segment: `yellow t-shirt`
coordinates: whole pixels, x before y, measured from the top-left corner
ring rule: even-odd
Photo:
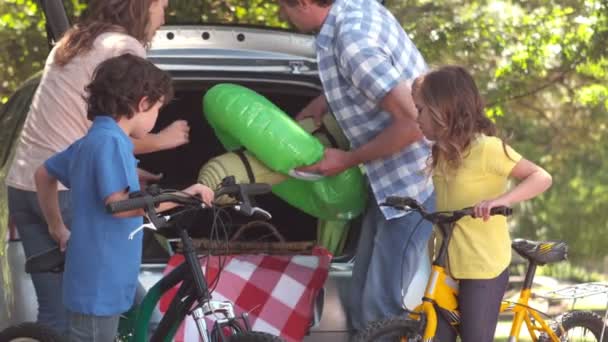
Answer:
[[[494,198],[504,193],[507,189],[507,183],[510,172],[522,157],[510,147],[506,145],[507,156],[504,151],[503,143],[499,138],[480,135],[471,144],[469,151],[464,153],[462,163],[458,169],[443,172],[441,166],[442,160],[432,174],[436,193],[437,210],[456,210],[475,205],[481,201]],[[452,276],[458,279],[491,279],[499,275],[508,265],[511,259],[511,242],[505,216],[497,215],[485,221],[467,216],[457,222],[448,249],[448,267]]]

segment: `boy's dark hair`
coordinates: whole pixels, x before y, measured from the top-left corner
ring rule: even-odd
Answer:
[[[87,103],[87,119],[92,120],[98,116],[109,116],[115,119],[122,117],[132,118],[142,97],[147,97],[149,106],[154,106],[161,98],[166,105],[173,97],[173,90],[170,76],[146,59],[130,54],[125,54],[120,56],[107,59],[97,67],[93,75],[93,80],[85,89],[88,94]]]

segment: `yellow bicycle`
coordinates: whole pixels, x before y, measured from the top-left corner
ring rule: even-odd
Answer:
[[[393,341],[438,341],[435,337],[439,315],[447,319],[454,328],[458,329],[460,318],[457,299],[458,291],[458,282],[449,276],[446,272],[447,249],[455,222],[465,216],[474,216],[473,208],[467,208],[455,211],[430,213],[413,198],[389,197],[383,205],[407,211],[416,211],[426,220],[431,221],[444,237],[433,265],[421,304],[412,311],[406,310],[407,314],[371,323],[366,329],[356,336],[355,340],[360,342]],[[533,341],[608,341],[604,336],[604,322],[600,316],[590,311],[569,311],[561,315],[557,319],[547,322],[544,317],[549,316],[528,305],[532,292],[531,288],[537,266],[566,260],[568,246],[562,242],[537,242],[520,239],[515,239],[512,244],[513,248],[528,261],[527,273],[517,302],[502,301],[500,312],[512,311],[514,316],[508,342],[517,342],[524,322]],[[500,207],[491,209],[491,215],[511,215],[511,208]]]

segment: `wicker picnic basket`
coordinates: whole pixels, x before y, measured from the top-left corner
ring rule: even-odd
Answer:
[[[265,221],[254,220],[240,226],[228,241],[224,241],[210,240],[206,238],[201,238],[193,239],[193,245],[200,254],[223,255],[254,254],[285,255],[311,255],[313,248],[317,245],[315,241],[298,241],[292,242],[286,241],[274,225]],[[242,238],[247,235],[246,233],[253,230],[257,233],[263,230],[266,230],[261,242],[259,238],[253,241]],[[183,248],[180,241],[177,247],[177,251],[181,252]]]

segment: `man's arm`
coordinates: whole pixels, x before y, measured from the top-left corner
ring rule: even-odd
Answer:
[[[400,82],[390,91],[385,96],[380,103],[383,110],[391,114],[392,121],[390,125],[375,137],[367,143],[354,150],[349,151],[345,151],[329,148],[325,150],[324,158],[319,162],[310,166],[298,168],[299,171],[318,173],[329,176],[337,174],[349,168],[365,162],[385,157],[395,153],[401,150],[407,146],[421,139],[423,136],[415,120],[416,116],[416,110],[411,97],[410,87],[404,82]]]
[[[401,150],[411,144],[421,139],[423,136],[416,121],[417,113],[411,95],[410,87],[406,83],[402,81],[395,86],[383,99],[380,104],[383,110],[391,114],[392,121],[390,125],[374,138],[367,143],[361,146],[355,150],[351,151],[353,161],[351,166],[391,155]]]
[[[61,251],[65,250],[70,236],[70,232],[65,225],[61,215],[58,197],[58,182],[56,178],[49,174],[45,166],[41,165],[37,170],[35,174],[35,179],[38,201],[43,214],[48,225],[49,232],[53,239],[59,243]]]
[[[324,94],[322,94],[313,99],[310,103],[299,112],[295,117],[296,121],[299,121],[309,117],[313,118],[314,123],[318,127],[322,125],[323,116],[327,114],[328,110],[328,104]]]

